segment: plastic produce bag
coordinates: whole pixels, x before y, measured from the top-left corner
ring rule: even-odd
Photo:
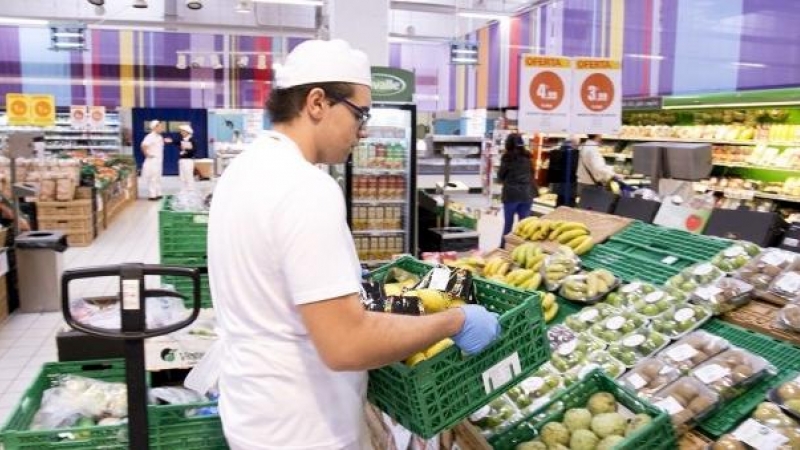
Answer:
[[[696,264],[685,269],[678,274],[669,279],[665,285],[682,291],[686,293],[691,293],[698,287],[712,284],[725,275],[721,270],[709,262]]]
[[[206,397],[192,390],[182,387],[158,387],[149,390],[149,403],[159,405],[167,404],[172,405],[183,405],[207,401]]]
[[[800,303],[797,299],[782,308],[778,313],[776,321],[779,326],[785,329],[795,332],[800,332]]]
[[[765,359],[740,348],[733,347],[709,360],[693,370],[692,374],[703,383],[724,397],[733,397],[739,394],[739,388],[746,386],[766,375],[775,373],[775,368]]]
[[[766,290],[775,278],[792,265],[797,260],[797,254],[795,253],[775,248],[768,248],[735,273],[735,277],[744,281],[752,285],[755,289]]]
[[[553,291],[557,290],[568,276],[577,272],[580,268],[580,260],[575,254],[570,251],[563,250],[561,246],[557,251],[546,258],[540,270],[545,287],[549,291]]]
[[[45,390],[40,408],[35,415],[31,425],[31,429],[50,429],[73,426],[83,418],[98,420],[109,417],[120,418],[126,417],[128,412],[127,399],[127,386],[123,383],[112,383],[74,375],[65,375],[59,380],[57,386]]]
[[[735,271],[746,265],[750,260],[758,255],[762,250],[758,245],[745,241],[738,241],[737,243],[721,251],[712,258],[711,262],[718,268],[726,273],[730,273]]]
[[[70,308],[73,316],[77,322],[105,329],[120,329],[121,325],[120,304],[114,297],[101,297],[102,301],[98,301],[97,298],[92,299],[78,298],[71,301]],[[185,306],[182,299],[172,297],[146,298],[147,318],[147,327],[152,329],[174,324],[186,319],[189,315],[189,311]]]
[[[753,290],[753,286],[741,280],[727,277],[720,279],[712,285],[697,288],[692,294],[691,301],[696,304],[703,305],[710,308],[717,315],[726,313],[744,305],[750,301],[750,295]]]
[[[182,190],[172,198],[171,209],[178,212],[208,212],[208,207],[202,194],[193,190]]]
[[[773,293],[786,299],[791,299],[800,296],[800,265],[795,263],[788,269],[787,269],[775,278],[769,286],[769,292]]]

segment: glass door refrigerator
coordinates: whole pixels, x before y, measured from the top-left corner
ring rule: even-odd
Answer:
[[[416,223],[416,105],[410,104],[375,103],[370,110],[371,118],[367,125],[368,137],[359,142],[345,167],[345,189],[348,211],[348,222],[352,231],[361,264],[371,267],[379,266],[390,261],[393,255],[406,253],[417,254]]]

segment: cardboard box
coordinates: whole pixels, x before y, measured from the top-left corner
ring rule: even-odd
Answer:
[[[146,371],[157,371],[171,369],[185,369],[192,368],[205,354],[216,340],[216,338],[193,336],[188,336],[184,334],[177,335],[173,334],[145,340],[145,351]]]

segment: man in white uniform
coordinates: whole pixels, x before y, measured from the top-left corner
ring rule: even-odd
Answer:
[[[310,40],[296,46],[277,75],[267,109],[275,126],[235,159],[218,182],[211,205],[208,238],[209,268],[212,296],[221,331],[220,348],[215,359],[220,370],[220,412],[227,440],[233,450],[301,449],[322,450],[370,448],[364,417],[366,370],[399,361],[449,336],[466,354],[478,353],[500,333],[496,315],[475,304],[422,317],[366,312],[360,302],[360,266],[347,222],[342,190],[330,176],[313,165],[343,163],[360,137],[369,118],[371,75],[367,56],[340,40],[328,41]]]
[[[141,149],[145,159],[142,166],[141,175],[148,188],[149,200],[153,201],[162,199],[161,180],[163,169],[163,156],[165,139],[162,137],[163,129],[163,124],[157,120],[152,120],[149,125],[151,131],[143,140],[141,144]]]
[[[179,152],[179,174],[183,190],[194,190],[194,171],[195,167],[194,160],[197,142],[193,137],[193,130],[190,125],[179,125],[179,131],[182,139],[178,142]]]

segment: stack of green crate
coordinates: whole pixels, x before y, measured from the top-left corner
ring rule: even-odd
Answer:
[[[31,429],[34,418],[41,406],[45,391],[57,385],[65,375],[80,376],[108,382],[125,382],[125,362],[119,359],[78,362],[47,363],[25,393],[0,432],[0,438],[5,450],[46,450],[50,449],[91,450],[99,449],[116,450],[125,450],[129,449],[127,424],[117,425],[61,428],[57,429]],[[216,401],[180,405],[152,405],[148,406],[150,446],[152,450],[228,450],[222,429],[221,421],[216,411]]]
[[[625,281],[641,280],[657,284],[662,284],[685,268],[697,263],[711,260],[717,253],[733,244],[730,240],[694,234],[684,231],[638,222],[634,222],[619,233],[615,234],[605,243],[597,246],[582,258],[583,265],[589,269],[606,268]]]
[[[187,212],[173,211],[171,207],[172,197],[168,196],[163,199],[161,210],[159,212],[159,239],[161,263],[167,265],[173,265],[193,267],[207,267],[207,248],[208,212]],[[192,282],[189,278],[164,276],[161,283],[174,285],[177,291],[192,298]],[[212,306],[208,275],[201,275],[201,290],[202,306],[207,309]]]

